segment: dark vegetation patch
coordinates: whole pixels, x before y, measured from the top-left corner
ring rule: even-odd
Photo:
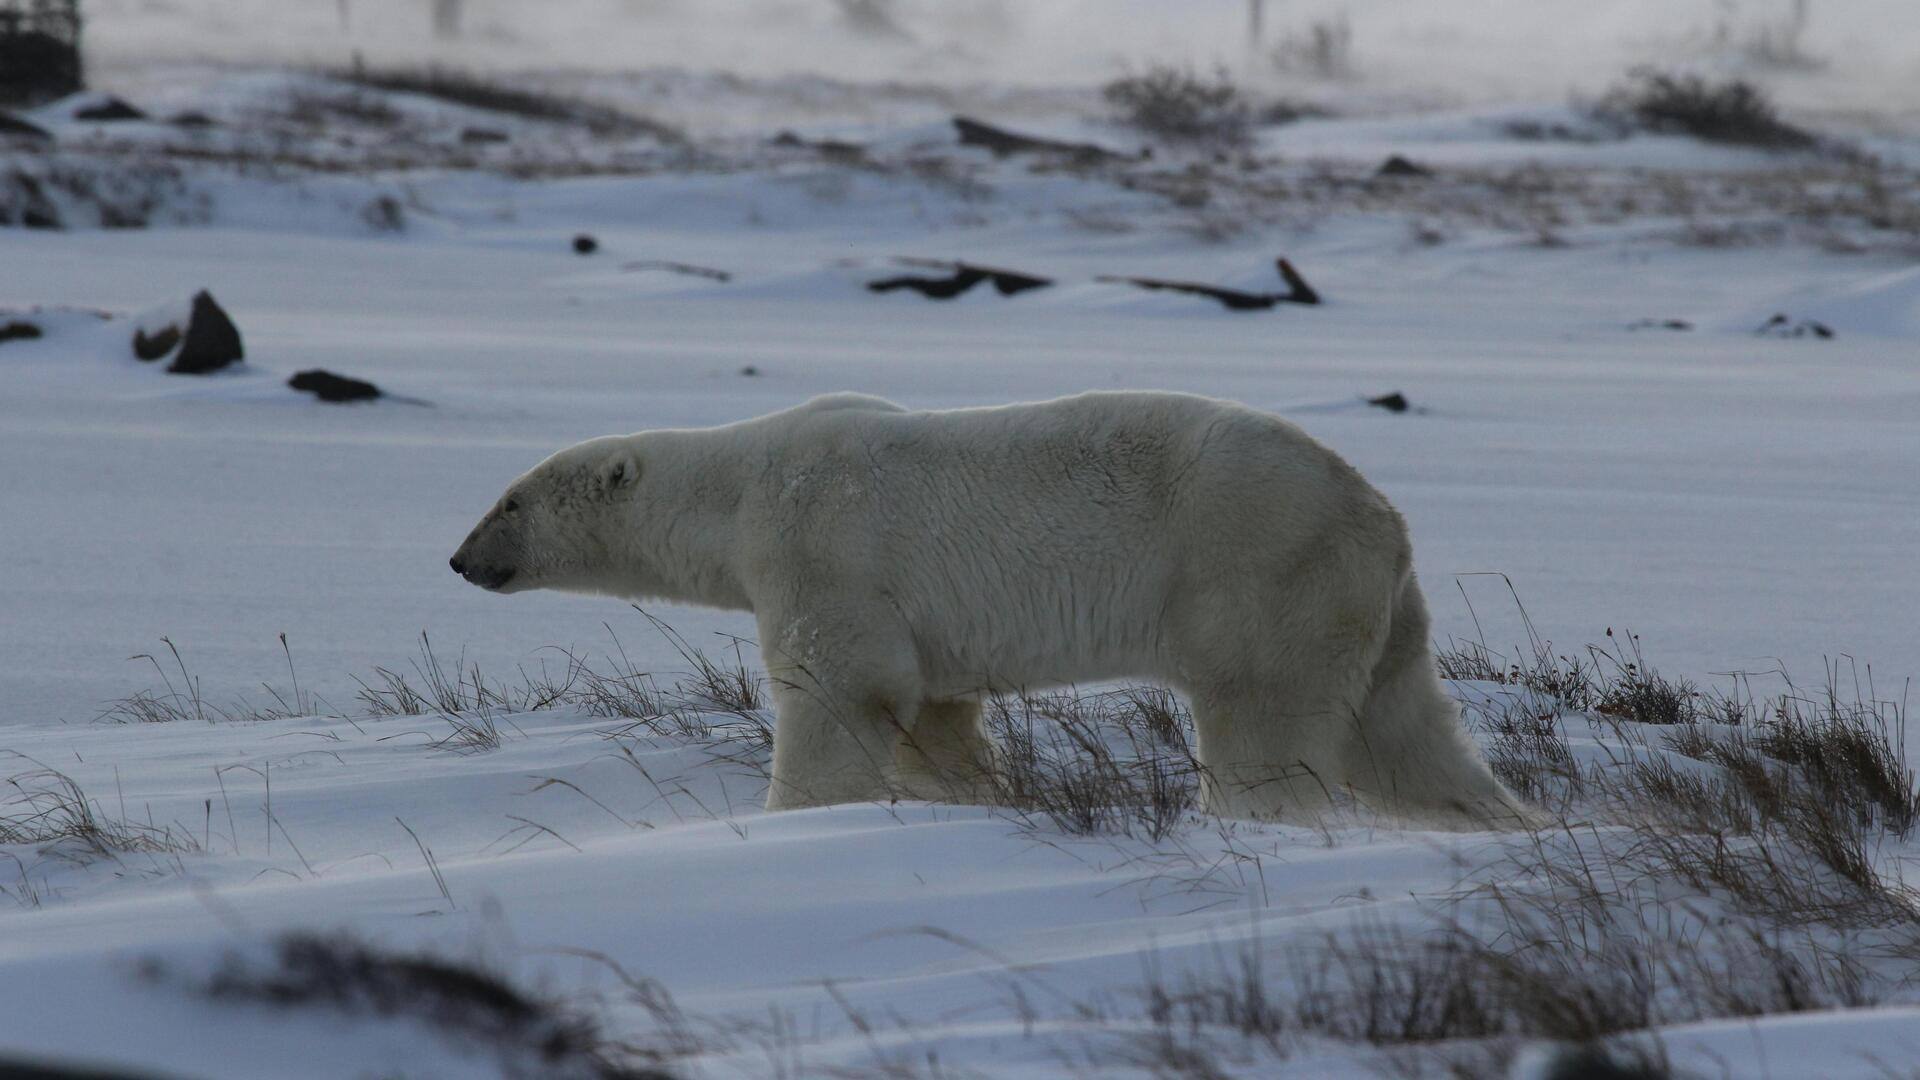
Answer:
[[[1818,142],[1812,134],[1783,120],[1769,97],[1754,84],[1738,79],[1713,82],[1702,76],[1640,68],[1630,73],[1626,82],[1609,92],[1596,107],[1601,117],[1651,131],[1684,134],[1706,141],[1774,149],[1806,149]]]
[[[572,97],[542,92],[474,73],[439,66],[376,68],[362,66],[329,73],[334,77],[356,85],[391,92],[413,93],[464,106],[524,118],[584,127],[595,135],[611,138],[650,137],[665,143],[685,143],[685,134],[670,125],[617,108]]]
[[[80,47],[83,24],[77,0],[35,0],[30,4],[9,0],[0,3],[0,102],[34,102],[56,98],[80,90],[84,84],[84,66]]]
[[[325,92],[299,91],[289,97],[286,109],[287,118],[298,124],[314,128],[327,129],[342,121],[374,128],[394,128],[401,124],[404,115],[381,96],[358,90],[344,92]]]
[[[1223,68],[1205,77],[1188,68],[1157,64],[1143,72],[1113,80],[1102,88],[1102,97],[1115,111],[1115,120],[1165,142],[1204,146],[1239,147],[1251,140],[1253,109]]]
[[[291,934],[278,940],[271,963],[259,964],[234,955],[201,988],[206,995],[220,1002],[253,1002],[281,1009],[322,1008],[357,1016],[410,1019],[462,1042],[475,1042],[494,1050],[511,1076],[531,1067],[540,1076],[600,1080],[668,1080],[667,1073],[626,1063],[624,1051],[608,1039],[594,1019],[563,1004],[522,989],[495,973],[428,954],[392,951],[342,935]]]
[[[18,158],[11,167],[0,167],[0,225],[44,229],[63,229],[70,225],[97,224],[103,228],[143,228],[159,217],[182,225],[205,220],[206,203],[189,190],[179,165],[151,155],[130,159],[36,155]]]

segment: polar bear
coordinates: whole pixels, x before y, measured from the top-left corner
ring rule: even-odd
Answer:
[[[868,395],[833,394],[772,415],[708,429],[656,430],[593,439],[560,451],[511,483],[449,561],[471,583],[503,594],[545,587],[753,612],[777,711],[769,809],[904,797],[980,802],[992,796],[993,750],[981,728],[980,699],[987,692],[1126,678],[1161,680],[1188,695],[1195,718],[1204,807],[1221,816],[1297,820],[1325,809],[1330,791],[1344,788],[1386,812],[1460,826],[1526,816],[1478,755],[1437,677],[1406,527],[1399,513],[1345,461],[1287,421],[1238,404],[1170,392],[1096,392],[1040,403],[917,413]]]

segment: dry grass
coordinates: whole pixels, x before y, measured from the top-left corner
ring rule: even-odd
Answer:
[[[1353,1045],[1389,1075],[1489,1075],[1505,1069],[1522,1046],[1545,1039],[1611,1058],[1630,1075],[1667,1075],[1654,1031],[1671,1024],[1913,1001],[1920,950],[1920,896],[1890,871],[1884,853],[1920,828],[1920,786],[1905,765],[1905,703],[1879,698],[1870,679],[1835,664],[1819,688],[1760,693],[1756,675],[1714,694],[1659,676],[1632,634],[1610,634],[1586,650],[1557,652],[1527,624],[1525,646],[1500,655],[1479,640],[1440,652],[1448,674],[1492,684],[1497,693],[1473,707],[1491,763],[1505,781],[1548,814],[1551,823],[1462,856],[1459,884],[1407,903],[1365,905],[1356,919],[1270,946],[1254,936],[1179,970],[1150,955],[1133,996],[1066,1003],[1063,1022],[1086,1039],[1089,1067],[1125,1066],[1161,1076],[1231,1076],[1315,1046]],[[1117,866],[1153,874],[1162,897],[1186,874],[1198,899],[1220,884],[1221,862],[1259,858],[1233,845],[1200,858],[1191,721],[1180,699],[1161,688],[990,698],[985,719],[1001,747],[995,797],[1024,836],[1052,845],[1074,836],[1113,845]],[[389,673],[371,696],[394,712],[480,712],[517,703],[564,704],[627,723],[604,734],[669,803],[694,798],[684,781],[647,776],[630,736],[699,740],[723,747],[717,758],[763,769],[771,735],[762,686],[739,652],[716,661],[662,627],[688,667],[663,685],[625,660],[588,663],[572,654],[507,691],[462,664],[442,665],[426,639],[410,674]],[[669,1065],[716,1051],[804,1043],[786,1021],[688,1017],[659,985],[621,975],[632,999],[658,1027],[630,1060]],[[178,841],[105,821],[67,781],[39,776],[45,809],[0,820],[0,830],[33,820],[44,835],[92,836],[102,849]],[[849,1023],[904,1048],[915,1040],[906,1023],[865,1014],[842,1002]],[[881,1075],[918,1075],[916,1060],[905,1050],[881,1056]],[[1020,979],[1006,978],[1020,1016],[1041,1018]],[[1241,903],[1259,887],[1246,880],[1219,891]],[[189,717],[195,691],[172,694]]]
[[[35,767],[6,779],[0,791],[0,845],[20,844],[55,848],[64,856],[84,859],[115,858],[122,854],[175,855],[200,851],[201,845],[186,829],[169,824],[141,823],[127,818],[124,808],[118,818],[103,811],[69,775],[21,757]]]
[[[1172,693],[1154,687],[1128,687],[1106,693],[992,696],[984,709],[985,726],[999,748],[993,780],[995,801],[1016,813],[1039,820],[1068,835],[1113,834],[1162,841],[1182,826],[1197,809],[1200,769],[1189,748],[1191,718]]]
[[[1103,86],[1102,96],[1115,110],[1117,121],[1168,143],[1234,148],[1246,144],[1251,136],[1252,109],[1223,68],[1207,78],[1188,68],[1156,64],[1142,73],[1117,79]]]
[[[1640,68],[1630,72],[1626,82],[1609,92],[1597,108],[1600,116],[1647,130],[1684,134],[1707,141],[1774,149],[1804,149],[1816,146],[1815,136],[1782,120],[1770,99],[1757,86],[1742,80],[1711,82],[1702,76]]]

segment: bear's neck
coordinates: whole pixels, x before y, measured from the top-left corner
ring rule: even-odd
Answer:
[[[633,531],[644,539],[640,549],[632,553],[630,589],[632,599],[651,599],[732,610],[751,610],[752,606],[736,565],[738,514],[745,486],[738,448],[705,446],[709,431],[650,431],[641,449],[642,483],[671,496],[660,500],[642,499],[641,506],[671,505],[671,512],[645,512]]]

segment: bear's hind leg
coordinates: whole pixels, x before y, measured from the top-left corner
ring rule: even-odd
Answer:
[[[981,726],[981,709],[978,702],[967,698],[921,702],[911,727],[904,731],[895,747],[898,786],[918,798],[934,801],[978,804],[995,802],[996,789],[992,746]]]
[[[1347,750],[1349,779],[1357,795],[1377,809],[1426,824],[1469,829],[1522,827],[1537,823],[1537,817],[1496,778],[1479,753],[1460,718],[1459,709],[1446,692],[1431,657],[1429,618],[1416,580],[1408,578],[1397,600],[1387,646],[1376,666],[1362,722]]]
[[[1276,684],[1191,689],[1190,693],[1197,735],[1196,756],[1201,766],[1201,805],[1206,812],[1225,817],[1310,824],[1331,807],[1331,792],[1344,784],[1342,752],[1352,719],[1337,715],[1337,705],[1317,695],[1303,694],[1300,685]]]
[[[1374,665],[1387,635],[1390,596],[1371,580],[1370,568],[1336,561],[1297,569],[1284,588],[1194,596],[1173,643],[1179,680],[1193,704],[1203,808],[1221,816],[1310,823],[1332,808],[1333,793],[1347,788],[1348,747],[1359,721]]]

